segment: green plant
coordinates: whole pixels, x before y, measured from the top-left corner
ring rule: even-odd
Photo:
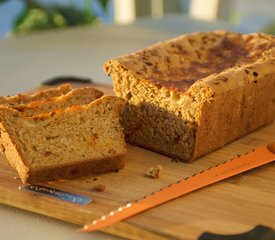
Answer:
[[[15,20],[13,29],[14,33],[21,35],[36,31],[39,31],[47,29],[58,29],[70,26],[83,25],[90,25],[95,23],[99,21],[99,19],[96,15],[92,8],[91,0],[85,0],[85,6],[81,9],[72,4],[69,6],[64,6],[56,4],[54,5],[44,5],[35,0],[24,0],[24,9]],[[108,0],[98,0],[102,8],[106,11]],[[0,3],[8,1],[9,0],[0,0]]]

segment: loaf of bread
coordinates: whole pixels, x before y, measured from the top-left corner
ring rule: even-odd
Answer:
[[[124,105],[124,100],[113,96],[104,96],[87,105],[75,106],[65,109],[60,109],[47,113],[38,114],[31,117],[26,117],[17,110],[4,106],[0,106],[0,127],[2,134],[2,142],[4,146],[6,157],[10,163],[17,171],[23,183],[31,183],[46,182],[61,179],[68,179],[93,173],[101,173],[119,170],[124,167],[124,163],[123,156],[126,152],[126,145],[124,139],[123,130],[120,124],[120,114]]]
[[[69,84],[62,84],[61,86],[55,87],[50,88],[34,92],[33,94],[19,94],[12,96],[0,96],[0,105],[10,106],[10,107],[21,104],[27,104],[33,101],[39,101],[63,95],[67,93],[72,90],[72,86]]]
[[[123,118],[123,125],[125,129],[126,141],[167,155],[188,162],[221,147],[230,142],[254,130],[272,122],[275,114],[275,40],[274,36],[263,34],[243,34],[221,31],[213,31],[211,32],[199,32],[180,36],[176,38],[158,43],[135,53],[110,60],[104,66],[106,73],[112,76],[114,83],[114,93],[128,101]]]

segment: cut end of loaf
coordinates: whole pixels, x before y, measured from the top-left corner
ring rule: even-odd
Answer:
[[[124,163],[122,157],[126,152],[126,145],[124,139],[123,130],[120,124],[120,113],[124,105],[124,101],[116,97],[105,96],[84,106],[76,106],[63,110],[59,110],[55,112],[41,114],[31,117],[24,117],[18,111],[8,108],[0,107],[0,114],[2,125],[2,131],[5,131],[10,141],[4,141],[5,153],[12,166],[16,167],[23,182],[26,183],[32,183],[38,181],[50,181],[60,178],[69,178],[83,174],[94,173],[99,173],[118,170],[124,167]]]

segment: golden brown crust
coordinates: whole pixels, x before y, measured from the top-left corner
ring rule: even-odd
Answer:
[[[13,108],[19,111],[25,116],[30,116],[38,114],[45,112],[49,112],[54,111],[58,109],[63,109],[76,105],[83,105],[88,104],[104,95],[103,94],[102,92],[94,88],[90,87],[85,87],[83,88],[78,88],[74,89],[63,95],[54,97],[48,99],[44,99],[39,101],[33,101],[27,104],[21,104],[13,106]]]
[[[214,102],[206,102],[201,111],[198,129],[196,135],[196,144],[193,159],[195,159],[227,144],[243,136],[252,131],[272,122],[275,115],[275,74],[271,72],[260,77],[260,80],[257,79],[242,87],[232,89],[215,95]]]
[[[104,69],[108,74],[112,74],[112,69],[119,67],[133,75],[137,80],[147,81],[147,83],[177,91],[185,92],[195,83],[203,82],[205,77],[212,79],[221,73],[230,69],[234,71],[238,68],[244,68],[248,65],[259,63],[264,65],[270,61],[272,55],[274,58],[275,46],[275,37],[264,34],[251,34],[245,35],[221,31],[212,31],[214,32],[187,34],[171,40],[160,42],[126,57],[122,57],[111,60],[104,65]]]
[[[1,123],[0,121],[1,138],[1,142],[2,142],[5,155],[11,166],[16,169],[20,177],[20,178],[24,178],[26,176],[28,172],[28,168],[26,165],[27,161],[26,160],[23,156],[19,147],[16,143],[16,141],[13,137],[8,134],[7,129],[7,125],[6,127],[4,121],[2,121]],[[16,114],[15,110],[11,110],[15,112],[13,113]],[[0,109],[1,111],[1,107],[0,105]]]
[[[92,87],[82,87],[84,88],[79,88],[73,89],[68,92],[65,94],[58,96],[48,98],[35,101],[32,101],[26,104],[22,104],[15,107],[15,109],[19,110],[20,109],[25,107],[26,108],[35,108],[41,105],[46,104],[52,104],[57,101],[72,101],[73,98],[73,101],[76,96],[81,97],[84,95],[86,96],[91,95],[96,99],[101,97],[102,95],[103,97],[103,92],[102,92],[99,90]]]
[[[68,108],[65,108],[55,109],[50,112],[45,112],[36,114],[32,116],[25,116],[26,119],[32,119],[36,121],[41,121],[49,119],[51,119],[54,115],[59,114],[65,112],[70,112],[83,111],[83,109],[87,109],[102,103],[104,102],[104,103],[108,104],[114,101],[117,103],[118,108],[123,108],[124,104],[125,106],[125,101],[121,98],[119,98],[115,96],[102,96],[102,97],[97,99],[86,105],[80,106],[82,105],[74,105]],[[1,109],[1,105],[0,107]]]
[[[72,86],[69,84],[63,84],[57,87],[49,88],[37,91],[32,94],[19,94],[12,96],[8,96],[6,97],[0,96],[0,105],[5,105],[10,107],[15,106],[19,104],[27,104],[33,101],[40,101],[46,99],[47,99],[65,94],[72,90]]]

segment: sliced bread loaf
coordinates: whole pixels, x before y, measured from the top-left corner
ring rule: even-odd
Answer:
[[[25,116],[30,116],[38,114],[43,113],[49,112],[56,109],[63,109],[76,105],[83,105],[88,104],[93,101],[102,96],[103,94],[101,91],[91,87],[86,87],[82,88],[79,88],[73,89],[67,93],[63,95],[54,97],[47,99],[38,101],[34,101],[27,104],[21,104],[11,107],[19,111]]]
[[[73,89],[66,93],[67,90],[71,88],[69,84],[67,84],[62,87],[49,89],[47,90],[37,92],[30,96],[28,95],[24,95],[20,94],[13,97],[6,98],[6,104],[4,105],[15,109],[21,112],[25,116],[31,116],[37,114],[48,112],[57,109],[64,109],[74,105],[82,105],[87,104],[102,96],[103,94],[102,92],[94,88],[90,87],[79,88]],[[1,138],[1,129],[0,132],[0,153],[5,151]],[[61,95],[50,98],[46,98],[46,97],[55,95],[53,93]],[[23,98],[26,103],[20,103],[23,99],[18,96],[26,96]],[[31,99],[35,99],[37,100],[27,103]],[[42,99],[38,101],[37,99]],[[5,99],[3,96],[2,99]],[[17,99],[17,101],[13,100]]]
[[[72,90],[72,86],[69,84],[63,84],[57,87],[49,88],[43,90],[37,91],[31,94],[19,94],[12,96],[0,96],[0,105],[11,106],[9,107],[15,106],[21,104],[27,104],[33,101],[39,101],[47,99],[54,97],[60,96],[67,93]]]
[[[35,183],[55,180],[60,179],[68,179],[86,175],[92,173],[102,173],[122,169],[124,166],[123,156],[126,152],[123,130],[120,124],[120,114],[124,105],[124,100],[116,97],[108,96],[104,96],[87,105],[70,107],[64,110],[59,109],[51,112],[37,115],[30,117],[25,117],[18,111],[14,109],[2,106],[0,108],[0,126],[2,133],[2,140],[5,150],[6,157],[10,163],[17,171],[23,183]]]
[[[113,59],[106,63],[104,67],[107,74],[112,76],[114,83],[114,90],[116,95],[129,101],[124,114],[123,126],[125,130],[126,138],[129,142],[185,161],[191,161],[222,146],[260,127],[272,122],[275,112],[275,36],[263,34],[243,34],[221,31],[201,32],[183,35],[176,38],[158,43],[135,53]]]

